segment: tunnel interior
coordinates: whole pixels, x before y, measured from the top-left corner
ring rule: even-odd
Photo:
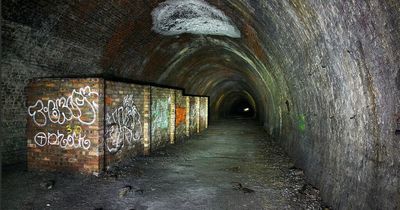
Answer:
[[[237,115],[238,116],[249,117],[253,117],[255,114],[255,110],[246,99],[239,99],[230,105],[229,111],[229,115],[233,116]]]
[[[3,137],[2,152],[2,166],[26,162],[26,109],[25,98],[30,94],[26,87],[31,79],[54,77],[98,77],[127,79],[147,83],[183,88],[186,94],[209,96],[210,122],[236,117],[253,119],[264,127],[265,135],[279,143],[294,161],[297,167],[303,169],[309,182],[320,190],[323,200],[335,209],[395,209],[400,207],[399,177],[400,159],[399,121],[400,111],[400,2],[393,0],[380,2],[375,0],[357,1],[334,0],[330,2],[286,0],[249,1],[241,0],[198,0],[78,1],[33,1],[14,0],[2,2],[2,67],[1,96],[2,102],[1,121]]]
[[[249,95],[247,95],[243,93],[236,93],[232,92],[234,93],[230,93],[222,98],[221,100],[223,100],[219,106],[218,110],[220,110],[218,114],[221,118],[251,118],[256,119],[257,114],[257,110],[256,108],[254,99]]]

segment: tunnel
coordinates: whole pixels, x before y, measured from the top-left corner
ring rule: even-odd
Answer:
[[[10,0],[2,2],[1,121],[2,209],[68,209],[68,205],[76,209],[341,209],[400,209],[400,2],[396,0],[334,0],[328,1],[306,0],[111,0],[83,1],[79,0],[39,1]],[[208,96],[208,129],[184,143],[145,157],[137,157],[129,166],[116,168],[133,176],[124,178],[117,170],[112,176],[106,170],[99,176],[64,175],[60,172],[27,171],[27,144],[28,98],[34,95],[28,85],[32,80],[44,78],[101,78],[107,80],[180,88],[186,95]],[[305,184],[293,191],[293,196],[304,196],[287,207],[282,193],[268,194],[272,192],[290,191],[295,185],[288,174],[297,174]],[[172,180],[172,173],[189,179],[180,189]],[[157,163],[179,157],[181,162],[169,170],[167,164]],[[261,184],[276,179],[271,188],[258,187],[252,179]],[[74,191],[78,186],[68,188],[68,183],[80,183],[87,191]],[[298,204],[313,195],[318,204]],[[140,189],[126,183],[134,181],[147,184]],[[222,161],[245,161],[239,167]],[[107,195],[116,187],[123,192]],[[232,183],[225,183],[223,177],[232,177]],[[281,178],[272,177],[274,167]],[[184,160],[207,161],[189,164]],[[194,184],[206,183],[207,189]],[[158,181],[157,174],[166,173]],[[175,195],[174,199],[167,199],[167,195]],[[169,190],[160,192],[162,185]],[[148,166],[159,167],[160,172]],[[214,178],[219,177],[219,181],[211,182]],[[243,180],[234,180],[239,175]]]

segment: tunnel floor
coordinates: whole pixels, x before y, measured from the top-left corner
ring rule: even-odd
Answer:
[[[306,183],[302,171],[293,167],[293,163],[278,145],[266,137],[266,133],[256,122],[248,120],[231,120],[215,122],[205,131],[182,144],[172,145],[147,157],[137,157],[127,161],[99,177],[74,174],[43,172],[28,172],[20,166],[3,170],[2,189],[2,201],[3,209],[153,209],[322,209],[321,201],[318,190]]]

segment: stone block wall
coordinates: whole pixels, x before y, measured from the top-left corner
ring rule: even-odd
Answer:
[[[145,143],[147,149],[150,136],[148,127],[149,121],[150,86],[146,86],[133,84],[110,81],[106,81],[105,90],[105,156],[106,166],[109,166],[122,160],[127,157],[141,155],[145,155]]]
[[[102,79],[40,79],[32,81],[26,88],[27,100],[27,151],[28,168],[31,170],[69,170],[85,172],[100,172],[103,168],[104,151],[103,146],[103,113],[104,83]]]

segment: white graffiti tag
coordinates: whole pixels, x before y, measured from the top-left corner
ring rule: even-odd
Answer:
[[[124,147],[125,141],[130,145],[135,141],[139,141],[141,137],[142,133],[142,127],[141,122],[140,115],[133,100],[133,95],[129,95],[124,97],[122,105],[114,110],[111,114],[107,113],[106,116],[106,144],[107,148],[110,153],[116,153]]]
[[[91,90],[91,89],[88,85],[84,88],[80,88],[79,91],[74,89],[69,97],[61,97],[55,100],[47,100],[47,106],[45,106],[42,100],[38,100],[34,105],[28,107],[28,113],[32,118],[34,123],[39,126],[42,127],[46,125],[48,120],[52,123],[63,124],[73,119],[77,119],[81,123],[85,125],[90,125],[94,123],[96,119],[96,114],[98,110],[98,105],[95,101],[98,97],[98,93]],[[85,115],[85,117],[81,116]]]
[[[87,139],[85,139],[85,135],[81,133],[72,133],[66,136],[62,133],[59,132],[61,131],[57,131],[57,133],[52,133],[48,132],[47,134],[44,132],[40,132],[35,135],[34,140],[37,145],[41,147],[48,145],[57,145],[65,149],[68,147],[78,148],[82,148],[87,150],[90,148],[91,142]]]

